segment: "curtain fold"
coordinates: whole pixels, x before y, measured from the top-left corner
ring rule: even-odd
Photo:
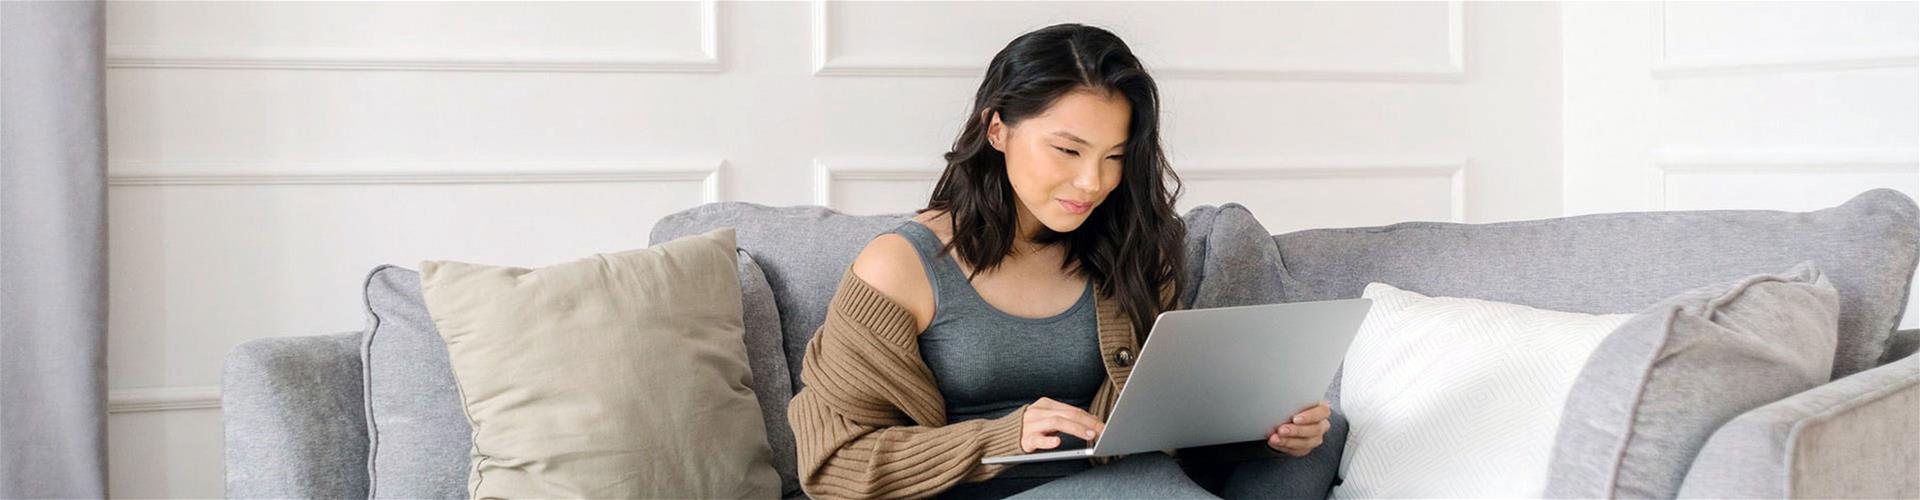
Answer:
[[[105,353],[107,313],[103,7],[100,2],[0,1],[0,498],[95,498],[107,495]]]

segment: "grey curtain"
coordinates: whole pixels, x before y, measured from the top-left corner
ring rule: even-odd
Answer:
[[[66,498],[106,496],[105,408],[106,258],[104,105],[102,4],[95,2],[36,2],[0,1],[0,498]]]

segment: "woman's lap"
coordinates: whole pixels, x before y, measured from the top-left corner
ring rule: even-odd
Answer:
[[[1024,499],[1069,498],[1119,498],[1214,499],[1218,498],[1191,479],[1174,458],[1163,453],[1154,452],[1131,455],[1110,463],[1052,481],[1021,493],[1011,498]]]

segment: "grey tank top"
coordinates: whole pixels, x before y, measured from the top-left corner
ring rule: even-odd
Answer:
[[[914,246],[930,280],[935,298],[934,315],[926,331],[919,336],[920,353],[930,368],[944,400],[949,422],[998,417],[1043,396],[1086,409],[1106,374],[1099,351],[1097,318],[1091,282],[1079,299],[1066,310],[1045,318],[1018,317],[998,310],[978,294],[953,258],[944,252],[936,234],[916,221],[908,221],[894,231],[908,239]]]
[[[949,423],[975,419],[998,418],[1043,396],[1087,410],[1106,374],[1098,343],[1097,311],[1091,282],[1076,302],[1065,311],[1043,318],[1024,318],[1005,313],[984,301],[929,227],[910,220],[894,230],[913,244],[932,286],[935,300],[934,317],[918,340],[921,355],[933,373],[937,387],[944,400]],[[1091,467],[1084,459],[1014,465],[989,481],[959,484],[939,495],[941,499],[1003,498]]]

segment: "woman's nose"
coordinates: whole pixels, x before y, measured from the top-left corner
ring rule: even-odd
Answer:
[[[1077,168],[1071,184],[1076,189],[1087,192],[1092,192],[1096,190],[1100,184],[1100,170],[1098,164],[1084,164]]]

